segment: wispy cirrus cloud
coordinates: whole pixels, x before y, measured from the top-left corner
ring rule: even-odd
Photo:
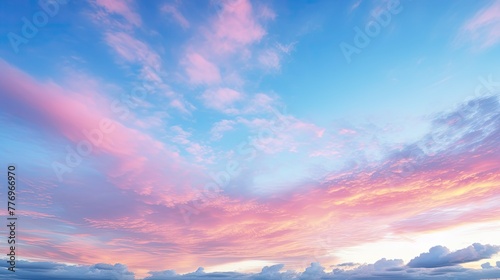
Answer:
[[[235,90],[228,88],[217,88],[219,89],[205,91],[201,96],[201,98],[204,103],[206,107],[214,109],[226,113],[237,113],[238,111],[233,106],[234,103],[242,100],[244,96],[243,94]]]
[[[177,244],[178,248],[191,248],[189,252],[202,258],[207,247],[226,253],[227,245],[238,249],[230,256],[223,254],[230,259],[253,256],[257,247],[260,254],[279,261],[290,261],[294,259],[311,259],[311,249],[319,244],[309,242],[311,236],[322,234],[331,235],[329,246],[333,248],[346,248],[361,243],[380,240],[382,233],[388,230],[395,233],[402,232],[402,222],[427,212],[461,206],[500,195],[497,187],[498,177],[492,160],[498,152],[495,137],[497,130],[472,150],[469,145],[478,145],[471,137],[456,138],[457,143],[470,143],[464,146],[452,145],[433,156],[407,153],[405,149],[394,151],[390,157],[373,167],[360,165],[359,169],[332,174],[321,183],[316,182],[302,183],[297,191],[281,192],[280,199],[271,197],[260,201],[236,199],[224,194],[212,198],[200,211],[198,215],[191,217],[191,233],[198,237],[193,242]],[[419,223],[408,223],[404,231],[414,234],[443,230],[463,223],[496,221],[498,207],[493,204],[486,212],[481,208],[469,208],[467,218],[463,217],[459,223],[449,223],[445,220],[437,220],[429,227]],[[495,119],[478,114],[481,110],[469,113],[478,121]],[[169,229],[169,236],[175,236],[172,222],[159,222]],[[456,126],[466,124],[448,123],[450,133],[457,133]],[[474,121],[469,124],[470,129],[478,129],[485,126]],[[419,162],[409,171],[399,165]],[[453,171],[448,170],[451,162],[459,163]],[[370,228],[366,228],[366,215],[370,217]],[[101,225],[110,224],[107,220],[95,221]],[[249,237],[254,243],[249,247],[245,242]],[[488,110],[481,114],[498,114],[498,112]],[[334,232],[330,232],[329,224],[335,224]],[[138,218],[135,224],[142,224],[144,218]],[[179,259],[177,266],[184,267],[183,262]],[[269,247],[271,240],[275,246]],[[386,230],[378,232],[377,228]],[[288,258],[282,259],[283,254]]]
[[[464,41],[466,40],[473,45],[473,48],[481,50],[489,48],[500,42],[500,3],[492,0],[490,4],[479,11],[461,27],[458,39]]]
[[[222,120],[220,121],[215,123],[212,127],[210,131],[211,136],[212,140],[218,140],[222,138],[224,132],[229,131],[233,129],[236,122],[232,120]]]
[[[387,156],[382,161],[350,170],[334,171],[320,181],[298,182],[296,187],[280,192],[280,197],[258,198],[252,196],[245,198],[228,192],[212,197],[186,227],[183,218],[173,206],[200,200],[192,188],[199,185],[204,186],[210,179],[195,165],[189,164],[177,153],[151,136],[130,128],[127,122],[116,122],[116,132],[109,135],[114,145],[100,147],[100,153],[90,163],[105,171],[103,184],[108,184],[107,197],[120,196],[120,204],[133,203],[134,208],[118,207],[113,203],[101,204],[99,213],[91,214],[75,210],[60,218],[70,221],[77,217],[86,223],[80,231],[92,236],[112,229],[116,235],[110,240],[73,238],[54,247],[51,238],[37,245],[41,236],[51,236],[46,233],[31,233],[32,256],[51,247],[53,259],[90,264],[93,252],[105,244],[106,252],[99,261],[119,256],[132,268],[158,269],[152,249],[175,253],[177,257],[168,261],[179,270],[188,270],[193,263],[208,266],[237,259],[266,257],[283,263],[311,259],[311,249],[319,246],[313,237],[319,234],[330,234],[328,224],[336,224],[331,246],[335,248],[344,248],[381,239],[386,231],[421,233],[449,228],[463,223],[480,221],[497,221],[498,205],[492,204],[486,213],[483,208],[470,207],[462,220],[452,224],[438,220],[428,227],[418,223],[404,223],[420,215],[500,196],[498,185],[498,116],[500,107],[497,96],[475,99],[475,107],[461,106],[456,111],[437,116],[433,122],[435,130],[423,139],[421,143],[427,143],[426,138],[441,139],[433,153],[427,153],[428,145],[411,144],[386,151]],[[20,117],[32,123],[42,120],[57,135],[62,135],[74,144],[82,139],[81,129],[91,129],[103,117],[113,117],[111,109],[100,110],[57,85],[45,85],[3,62],[0,86],[4,91],[4,101],[1,105],[5,112],[15,113],[12,108],[22,109]],[[302,143],[312,142],[323,137],[324,129],[289,116],[282,116],[288,120],[291,126],[269,139],[262,154],[275,154],[283,150],[300,151]],[[194,143],[189,132],[178,125],[170,132],[178,143],[188,146]],[[241,118],[236,121],[253,131],[269,124],[266,118]],[[252,181],[255,171],[249,166],[242,173],[243,179],[236,182]],[[74,192],[70,201],[84,203],[83,197]],[[195,145],[189,152],[203,156],[204,150]],[[62,201],[66,196],[52,197],[52,202],[69,206]],[[126,249],[114,250],[123,246],[123,240],[128,240]],[[440,138],[432,137],[434,132],[446,137]],[[52,218],[39,215],[41,220],[47,221]],[[367,216],[370,220],[370,228],[365,227]],[[91,248],[88,252],[71,248]],[[268,99],[261,95],[261,102],[268,103]],[[136,252],[140,252],[140,264],[133,260],[139,258]],[[255,187],[251,184],[238,188]],[[418,147],[419,153],[410,152]],[[94,181],[87,184],[98,186]],[[68,234],[62,233],[59,239]]]
[[[144,78],[150,80],[159,82],[160,80],[157,74],[160,71],[162,62],[159,55],[148,47],[145,43],[134,38],[129,34],[122,32],[111,32],[106,34],[105,39],[108,45],[122,58],[129,63],[136,63],[144,67]]]
[[[186,29],[190,27],[190,23],[189,22],[180,11],[178,5],[172,4],[165,4],[161,7],[161,11],[163,12],[170,17],[178,24],[183,28]]]
[[[133,2],[132,0],[96,0],[92,2],[95,6],[99,8],[100,10],[94,14],[97,20],[105,20],[103,21],[111,25],[113,27],[124,28],[129,29],[133,27],[137,27],[141,26],[142,22],[140,15],[134,11]],[[109,15],[118,17],[114,20],[109,20]]]
[[[163,61],[162,57],[151,45],[149,40],[144,39],[151,35],[143,29],[141,17],[133,10],[136,10],[136,2],[129,0],[100,0],[92,3],[91,16],[97,26],[103,22],[107,23],[101,32],[104,40],[111,49],[116,55],[118,63],[122,65],[127,65],[126,69],[134,68],[139,65],[139,70],[128,74],[136,77],[132,79],[130,84],[140,84],[131,90],[138,90],[159,93],[168,93],[166,94],[159,94],[160,99],[168,99],[163,103],[167,104],[168,108],[172,108],[185,115],[188,115],[196,108],[177,91],[173,91],[165,80],[166,72],[163,66]],[[181,20],[181,24],[187,24],[185,20],[174,5],[165,4],[165,12],[173,13],[177,20]]]
[[[189,78],[189,81],[194,84],[216,84],[221,81],[221,75],[217,65],[216,65],[200,54],[195,52],[187,54],[186,59],[181,63],[185,66],[185,70]]]
[[[190,3],[173,0],[165,3],[109,0],[67,5],[26,48],[26,56],[12,56],[1,46],[0,106],[1,138],[8,144],[0,146],[1,153],[18,162],[24,172],[20,178],[23,258],[81,264],[77,267],[49,263],[27,264],[19,276],[32,280],[36,269],[47,271],[45,279],[83,277],[130,279],[132,270],[137,277],[194,279],[224,277],[242,279],[329,279],[420,279],[446,277],[466,280],[494,276],[499,270],[488,263],[480,271],[459,266],[463,264],[480,268],[478,261],[496,261],[497,245],[480,245],[494,242],[499,224],[499,96],[474,98],[450,111],[422,118],[425,110],[441,111],[436,103],[460,99],[473,72],[497,73],[490,51],[473,54],[477,68],[470,68],[467,49],[439,53],[447,36],[431,37],[440,13],[452,9],[454,17],[445,19],[447,23],[461,22],[461,40],[473,39],[478,49],[485,50],[497,45],[498,6],[493,2],[468,18],[459,18],[470,12],[455,5],[443,3],[414,29],[415,12],[426,12],[425,5],[408,3],[408,16],[398,18],[398,25],[412,32],[392,32],[384,48],[372,47],[358,64],[344,69],[336,67],[337,53],[327,47],[342,39],[337,30],[344,20],[365,21],[368,13],[382,14],[381,6],[363,5],[360,0],[349,3],[312,1],[288,3],[242,0],[224,0]],[[393,125],[361,121],[367,112],[385,116],[393,109],[412,116],[397,123],[410,128],[403,132]],[[60,183],[51,165],[54,161],[65,163],[77,157],[85,141],[98,142],[82,160],[63,174],[64,182]],[[23,7],[7,4],[0,19],[25,36],[17,18],[11,19]],[[411,61],[411,67],[399,67],[400,79],[386,80],[384,66]],[[434,92],[425,97],[433,107],[417,104],[415,88],[423,84],[432,84],[418,93]],[[296,32],[305,22],[320,22],[313,33]],[[109,119],[114,131],[99,135],[100,121]],[[58,7],[42,0],[40,8],[48,13]],[[441,93],[432,83],[435,77],[454,77],[438,82]],[[225,266],[243,271],[211,273]],[[435,244],[443,244],[422,256],[417,255]],[[297,36],[304,40],[305,45],[295,49]],[[188,222],[179,210],[191,209]],[[421,129],[413,127],[415,119],[427,126]],[[426,56],[425,63],[413,64],[416,58]],[[125,265],[92,265],[117,261]],[[260,273],[244,273],[266,265]],[[65,56],[63,68],[58,64],[60,54]],[[496,86],[489,75],[488,90]],[[409,130],[420,130],[410,136],[403,135]],[[455,69],[467,69],[467,76]],[[402,86],[404,74],[410,79]],[[34,20],[44,20],[39,12]],[[425,46],[410,41],[426,42]],[[290,65],[283,63],[291,56]]]
[[[167,148],[154,138],[128,126],[133,119],[126,104],[118,100],[101,100],[109,106],[95,107],[88,99],[84,99],[77,93],[69,91],[56,84],[43,84],[36,81],[24,73],[2,61],[0,65],[4,74],[0,80],[0,84],[4,91],[4,108],[7,112],[11,110],[7,104],[15,105],[26,110],[20,117],[29,123],[38,123],[42,120],[46,128],[56,135],[61,135],[76,145],[84,140],[93,142],[99,140],[94,131],[100,127],[102,121],[106,120],[108,125],[114,129],[108,133],[101,132],[102,140],[93,145],[91,157],[107,157],[112,163],[106,167],[101,166],[115,183],[122,188],[132,188],[139,192],[148,189],[167,191],[168,187],[164,182],[157,181],[157,187],[153,187],[155,179],[144,185],[135,187],[125,182],[133,177],[144,173],[150,164],[154,164],[154,157],[146,156],[146,154],[160,154],[171,159],[171,167],[175,168],[174,161],[183,160],[177,153]],[[145,154],[137,152],[141,149]],[[22,87],[14,86],[21,83]],[[128,122],[124,116],[130,118]],[[142,147],[148,147],[146,151]]]
[[[265,69],[270,70],[281,70],[282,62],[286,56],[291,55],[292,52],[296,43],[295,41],[294,43],[286,44],[277,43],[274,47],[270,47],[263,50],[259,53],[258,58],[259,62]]]

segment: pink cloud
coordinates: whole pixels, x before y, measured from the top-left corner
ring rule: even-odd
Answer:
[[[472,149],[452,150],[444,154],[425,158],[412,173],[403,179],[389,169],[407,163],[412,163],[412,159],[390,157],[378,166],[335,173],[323,182],[301,183],[299,190],[268,198],[235,198],[223,193],[209,199],[187,226],[174,206],[188,202],[197,202],[199,198],[192,188],[210,181],[195,166],[187,164],[167,146],[148,135],[127,127],[124,119],[116,123],[115,132],[108,136],[113,144],[103,146],[98,150],[107,156],[96,158],[105,160],[95,169],[107,171],[106,179],[121,192],[132,194],[135,208],[114,206],[109,202],[99,206],[102,213],[93,217],[85,217],[79,229],[87,231],[83,234],[26,231],[28,247],[24,256],[33,258],[44,256],[62,261],[84,263],[109,262],[118,258],[136,271],[165,269],[165,262],[181,271],[191,271],[193,264],[206,266],[242,259],[272,259],[294,264],[317,257],[316,252],[327,244],[328,248],[342,248],[378,240],[387,234],[437,230],[454,225],[443,220],[423,226],[406,221],[418,221],[433,214],[468,205],[468,209],[453,217],[469,224],[476,221],[498,220],[498,206],[490,199],[500,196],[498,157],[498,133],[491,133],[489,141],[483,140],[484,145]],[[2,61],[0,61],[0,85],[3,99],[0,108],[32,124],[51,129],[54,134],[63,136],[75,143],[82,139],[81,130],[94,128],[101,118],[112,118],[112,111],[99,109],[93,100],[78,97],[78,92],[68,91],[55,84],[42,84]],[[285,148],[295,148],[297,139],[305,142],[323,136],[324,129],[289,116],[283,116],[290,124],[267,144],[270,152]],[[261,118],[248,119],[238,118],[237,121],[254,129],[271,126],[272,120]],[[190,144],[189,133],[179,127],[175,127],[176,139],[180,144]],[[220,99],[232,104],[238,100],[238,93],[227,91],[220,94]],[[260,94],[258,103],[269,104],[268,97]],[[201,145],[194,145],[191,152],[203,153]],[[39,220],[49,219],[50,215],[36,215]],[[491,203],[486,207],[472,207],[485,202]],[[81,207],[86,216],[92,207]],[[104,217],[113,210],[118,217]],[[328,241],[318,240],[317,236],[328,236]],[[158,254],[164,255],[162,262],[158,262]],[[335,257],[324,257],[330,262]]]
[[[23,73],[7,64],[5,61],[0,61],[0,66],[3,74],[0,78],[0,85],[4,93],[5,103],[19,106],[24,109],[21,113],[31,121],[48,124],[48,128],[61,130],[64,135],[70,139],[77,139],[80,133],[82,128],[90,128],[98,124],[100,119],[95,108],[83,104],[71,96],[75,96],[74,92],[67,93],[57,85],[50,83],[41,87],[35,83],[32,79]],[[79,116],[87,116],[85,119]]]
[[[201,97],[202,100],[207,107],[226,113],[234,113],[238,112],[233,106],[235,102],[242,100],[244,96],[243,94],[239,92],[229,88],[220,88],[213,90],[208,90],[203,93]]]
[[[130,6],[130,1],[126,0],[95,0],[95,4],[100,7],[104,9],[107,13],[112,14],[120,15],[128,22],[132,24],[137,27],[141,25],[141,19],[139,15],[133,11]]]
[[[193,156],[196,162],[207,162],[211,163],[213,160],[213,155],[212,157],[213,152],[210,146],[203,145],[191,139],[191,133],[186,131],[180,126],[173,126],[169,129],[172,131],[171,140],[176,143],[182,146],[184,150]]]
[[[140,40],[135,36],[134,27],[140,26],[140,19],[132,10],[130,1],[126,0],[117,1],[106,0],[95,3],[99,7],[103,9],[97,10],[91,15],[99,25],[99,27],[105,26],[104,35],[106,43],[118,54],[121,63],[137,64],[142,67],[139,71],[139,77],[145,89],[152,91],[166,91],[170,93],[164,96],[168,98],[169,105],[185,114],[189,114],[195,108],[180,95],[170,90],[168,85],[163,82],[163,77],[162,61],[161,56],[150,47],[147,42]],[[186,25],[188,23],[182,16],[174,6],[169,7],[165,6],[165,12],[172,13],[175,19],[181,21],[180,24]],[[118,14],[125,18],[125,22],[115,19],[112,14]],[[131,22],[134,26],[129,26]]]
[[[260,198],[234,198],[221,193],[208,200],[190,220],[190,225],[186,225],[180,214],[167,205],[151,204],[147,196],[137,197],[138,202],[147,204],[136,210],[122,209],[118,218],[103,218],[97,217],[85,219],[88,232],[93,234],[76,236],[66,239],[56,236],[52,239],[46,238],[47,232],[29,235],[29,244],[36,247],[26,255],[30,257],[41,253],[45,249],[52,248],[54,259],[83,263],[101,262],[118,258],[135,271],[141,271],[165,269],[164,263],[157,261],[158,253],[166,252],[164,260],[181,272],[192,271],[193,265],[210,266],[242,259],[270,259],[286,263],[293,267],[318,258],[326,265],[336,262],[335,256],[327,256],[329,248],[341,249],[365,243],[378,241],[388,234],[403,236],[406,232],[434,231],[456,225],[450,221],[460,220],[460,224],[480,221],[498,221],[499,206],[494,201],[500,194],[498,166],[494,157],[498,152],[498,146],[488,146],[475,151],[428,158],[423,166],[432,165],[429,169],[419,169],[403,180],[397,175],[389,172],[376,177],[377,171],[382,171],[395,159],[390,159],[371,169],[339,172],[324,182],[303,183],[299,190],[274,197]],[[94,240],[90,236],[99,236],[104,232],[114,232],[113,236],[105,240]],[[91,253],[98,247],[106,253],[97,255]],[[458,215],[450,215],[448,209],[458,209]],[[452,162],[456,166],[455,170],[448,169]],[[437,220],[432,214],[443,217]],[[178,132],[183,132],[181,128],[174,128]],[[142,184],[149,184],[146,179]]]
[[[254,50],[249,47],[259,42],[266,34],[265,28],[263,27],[262,22],[275,18],[274,12],[266,6],[261,6],[255,12],[250,1],[246,0],[224,0],[220,2],[220,9],[215,16],[209,19],[208,22],[198,29],[199,33],[193,37],[192,42],[188,45],[185,56],[181,61],[188,76],[190,82],[194,84],[208,84],[219,83],[221,80],[232,85],[243,83],[238,73],[239,71],[236,61],[246,60],[250,59],[253,55]],[[273,68],[277,67],[276,57],[271,54],[263,55],[261,59],[263,63],[269,67]],[[218,69],[222,69],[227,73],[220,73]]]
[[[263,5],[262,5],[257,8],[257,13],[258,17],[263,19],[266,20],[274,20],[276,17],[276,15],[274,11],[267,6]]]
[[[461,40],[474,40],[473,44],[478,44],[478,49],[485,49],[497,44],[500,40],[500,3],[494,0],[491,5],[482,9],[478,12],[462,26],[461,31],[459,35]]]
[[[356,134],[356,131],[349,129],[344,128],[340,130],[339,133],[344,135],[347,134]]]
[[[222,138],[224,132],[232,130],[236,122],[232,120],[223,120],[218,122],[213,125],[210,132],[212,141],[213,140],[218,140]]]
[[[290,115],[277,115],[269,118],[262,118],[264,117],[255,118],[237,117],[235,121],[248,127],[252,133],[255,133],[259,136],[250,138],[253,145],[259,150],[268,154],[274,154],[287,151],[290,152],[298,152],[299,149],[303,148],[305,143],[311,143],[311,139],[321,138],[326,130],[311,123],[305,122]],[[272,112],[270,108],[266,108],[264,112],[268,113]]]
[[[92,151],[87,160],[95,164],[96,169],[105,171],[110,181],[118,188],[132,190],[139,193],[144,193],[147,189],[151,197],[150,201],[166,203],[177,197],[181,200],[192,199],[194,194],[189,191],[189,186],[206,178],[197,167],[190,167],[188,163],[169,147],[146,134],[126,126],[126,119],[133,123],[133,117],[129,114],[123,114],[126,105],[115,100],[101,100],[110,107],[103,109],[93,104],[93,100],[80,98],[79,93],[66,90],[55,84],[42,84],[4,62],[0,60],[0,68],[3,74],[0,78],[0,87],[4,93],[2,108],[9,113],[15,107],[13,114],[17,115],[32,124],[40,126],[58,136],[62,136],[71,141],[75,146],[82,141],[93,142]],[[103,119],[114,129],[110,132],[102,132],[100,137],[92,136],[93,141],[88,135],[100,129]],[[178,176],[174,174],[191,173],[199,173],[194,181],[185,176]],[[121,108],[120,114],[114,113],[114,108]],[[106,159],[106,165],[101,161],[94,159]],[[142,181],[141,185],[133,184],[137,181]],[[144,176],[148,176],[147,180],[139,179]],[[65,147],[61,147],[61,152],[65,151]],[[64,162],[64,156],[59,160]],[[169,196],[168,200],[162,199]]]
[[[146,41],[138,39],[135,34],[144,30],[137,29],[141,24],[140,18],[133,10],[133,4],[131,0],[98,0],[93,3],[95,8],[89,16],[93,19],[96,24],[103,30],[104,40],[118,56],[118,60],[120,64],[135,64],[141,67],[137,76],[142,84],[142,89],[146,89],[153,92],[161,91],[170,93],[162,96],[167,98],[166,102],[172,107],[184,114],[189,114],[195,107],[184,100],[181,95],[170,90],[168,85],[163,81],[164,71],[162,68],[162,57],[155,51],[154,51]],[[166,7],[165,11],[173,14],[177,20],[181,20],[181,24],[186,24],[185,20],[173,5],[171,8]],[[140,105],[149,105],[144,102]]]
[[[497,218],[500,213],[500,206],[495,203],[500,198],[498,197],[486,198],[480,200],[472,199],[463,201],[460,205],[453,201],[450,206],[444,205],[438,208],[430,209],[396,222],[392,226],[396,232],[401,233],[416,232],[414,231],[425,232],[437,231],[443,228],[449,228],[471,223],[485,222],[498,220]]]
[[[491,6],[490,4],[490,6],[483,9],[475,14],[474,17],[467,22],[464,27],[465,29],[473,31],[482,27],[489,24],[496,23],[500,18],[500,3],[493,1]]]
[[[176,6],[169,4],[165,4],[161,9],[162,11],[173,18],[175,22],[179,24],[182,28],[186,29],[190,27],[190,23],[189,22],[180,12]]]
[[[281,67],[282,61],[286,55],[290,55],[294,48],[295,42],[288,44],[283,44],[277,43],[275,47],[265,49],[259,54],[258,58],[259,62],[265,69],[274,70],[279,70]]]
[[[123,58],[128,62],[139,63],[143,64],[148,67],[154,70],[158,71],[161,66],[161,59],[159,55],[155,52],[150,49],[146,44],[134,38],[128,34],[123,32],[108,32],[105,37],[106,42]],[[156,72],[150,70],[144,73],[153,80],[157,79]]]
[[[213,43],[213,49],[223,52],[227,51],[231,52],[236,50],[236,48],[250,44],[259,41],[266,33],[263,27],[258,23],[253,14],[251,3],[247,0],[226,0],[228,1],[223,1],[222,10],[214,22],[212,33],[208,33],[207,35]],[[270,14],[269,11],[265,14]]]
[[[278,70],[282,67],[280,62],[281,58],[277,52],[271,49],[265,51],[259,55],[259,61],[265,68],[270,69]]]
[[[247,114],[266,113],[272,113],[274,109],[273,108],[278,102],[278,98],[262,93],[257,93],[249,98],[244,102],[245,106],[241,109],[241,113]]]
[[[195,109],[196,109],[193,105],[186,101],[180,98],[175,98],[177,99],[173,99],[169,104],[171,107],[175,108],[181,112],[186,114],[190,114],[191,111]]]
[[[198,84],[211,84],[218,83],[221,79],[218,67],[198,53],[192,52],[187,55],[184,62],[185,66],[185,70],[187,73],[191,83]]]

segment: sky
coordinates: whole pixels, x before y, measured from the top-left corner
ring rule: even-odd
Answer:
[[[406,0],[341,1],[313,0],[289,1],[214,0],[204,1],[70,0],[0,1],[0,161],[5,175],[9,164],[17,167],[16,205],[17,209],[16,272],[9,271],[5,256],[9,247],[6,240],[1,242],[2,258],[0,276],[15,279],[500,279],[500,59],[500,1],[458,1]],[[7,187],[0,189],[2,209],[7,205]],[[8,212],[1,210],[1,219],[7,222]]]

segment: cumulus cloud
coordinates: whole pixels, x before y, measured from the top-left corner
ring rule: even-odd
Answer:
[[[348,263],[343,263],[335,265],[335,266],[340,267],[352,267],[360,265],[358,263],[350,262],[346,262]]]
[[[476,243],[466,248],[452,252],[442,246],[436,246],[430,249],[428,253],[424,253],[414,259],[407,265],[400,259],[381,259],[373,264],[360,264],[352,262],[335,265],[333,271],[328,271],[318,262],[311,263],[303,272],[299,272],[288,270],[283,272],[284,264],[279,264],[264,267],[260,273],[247,273],[225,272],[205,273],[201,266],[196,272],[180,275],[170,270],[159,272],[150,272],[151,276],[144,279],[147,280],[178,279],[241,279],[264,280],[311,279],[329,279],[333,280],[358,279],[368,280],[373,279],[412,279],[416,280],[437,279],[454,279],[459,280],[489,278],[500,278],[500,262],[496,262],[497,268],[487,263],[483,264],[481,269],[471,269],[462,267],[457,264],[492,257],[498,250],[499,246],[485,245]],[[422,264],[428,264],[428,266],[414,266],[418,261]]]
[[[285,264],[278,264],[270,266],[266,266],[258,273],[216,272],[206,273],[203,267],[199,267],[196,271],[184,274],[178,274],[173,270],[153,271],[143,280],[212,279],[223,279],[232,280],[240,279],[257,280],[328,279],[334,280],[357,279],[361,280],[382,279],[411,279],[416,280],[439,279],[446,279],[465,280],[487,278],[500,278],[500,262],[496,262],[496,267],[486,263],[482,264],[482,269],[469,269],[457,265],[442,267],[415,267],[405,266],[401,259],[387,259],[383,258],[372,264],[346,263],[335,265],[333,271],[326,271],[320,263],[314,262],[302,272],[288,270],[284,271]],[[49,262],[39,262],[19,261],[18,266],[23,269],[16,271],[16,279],[26,280],[55,279],[113,279],[128,280],[139,279],[134,277],[134,273],[130,272],[125,265],[121,264],[110,265],[101,263],[93,265],[83,265],[75,266]],[[458,256],[472,256],[471,252],[475,251],[477,255],[487,255],[491,248],[496,246],[476,244],[449,254],[452,259]],[[7,262],[1,261],[0,279],[12,279],[12,273],[6,269]],[[430,251],[442,251],[442,246],[432,247]],[[418,257],[429,253],[424,253]]]
[[[496,254],[500,251],[500,246],[484,245],[475,242],[474,244],[466,248],[454,252],[450,252],[446,247],[440,246],[432,247],[427,253],[423,253],[419,256],[411,260],[408,264],[409,267],[418,268],[431,268],[449,266],[476,261],[489,258]]]
[[[153,271],[148,273],[152,276],[150,276],[144,279],[151,280],[170,279],[172,279],[180,277],[174,270],[166,270],[164,271]]]
[[[300,278],[301,279],[316,279],[321,277],[325,275],[324,269],[326,269],[319,264],[321,263],[314,262],[316,263],[311,263],[311,265],[307,268],[305,270],[302,274]]]
[[[88,266],[89,265],[68,265],[50,262],[39,262],[19,261],[15,262],[18,269],[14,272],[7,270],[7,264],[5,260],[1,260],[0,278],[4,279],[35,280],[48,279],[100,279],[104,280],[109,279],[132,280],[134,279],[134,273],[128,270],[127,266],[118,263],[113,265],[109,264],[100,263]],[[13,273],[15,273],[14,279],[13,277]]]
[[[282,264],[276,264],[278,265],[269,266],[265,266],[262,270],[260,274],[260,276],[265,277],[272,277],[276,276],[280,274],[280,270],[283,269],[284,265]]]
[[[232,272],[221,272],[205,273],[204,268],[200,267],[195,272],[184,274],[178,274],[172,270],[160,271],[150,272],[150,276],[143,279],[146,280],[164,280],[185,279],[244,279],[248,279],[248,275],[242,273]]]
[[[481,267],[484,269],[489,269],[494,267],[488,262],[481,264]]]
[[[404,264],[403,260],[400,259],[388,260],[384,258],[374,263],[374,270],[377,271],[383,271],[387,269],[391,269],[403,266]]]

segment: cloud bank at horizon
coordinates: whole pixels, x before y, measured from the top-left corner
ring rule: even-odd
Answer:
[[[489,262],[483,263],[483,269],[471,269],[465,268],[459,265],[475,260],[482,260],[500,252],[500,246],[484,245],[476,243],[466,248],[453,252],[442,246],[437,246],[430,249],[428,253],[424,253],[413,259],[406,266],[401,259],[388,260],[384,258],[372,264],[361,264],[349,263],[337,265],[329,273],[318,263],[312,263],[302,273],[291,270],[282,271],[285,265],[279,264],[264,267],[260,273],[216,272],[206,273],[201,266],[194,273],[178,274],[173,270],[157,271],[151,271],[145,280],[189,279],[283,279],[407,279],[485,279],[500,276],[500,261],[493,267]],[[28,279],[32,280],[45,279],[126,279],[131,280],[135,279],[134,274],[128,270],[126,266],[119,264],[110,265],[101,263],[89,266],[75,266],[46,262],[34,262],[22,261],[19,272],[14,279]],[[423,260],[424,266],[415,265]],[[451,262],[447,261],[443,262],[443,259],[454,260]],[[8,273],[3,270],[0,275]]]

